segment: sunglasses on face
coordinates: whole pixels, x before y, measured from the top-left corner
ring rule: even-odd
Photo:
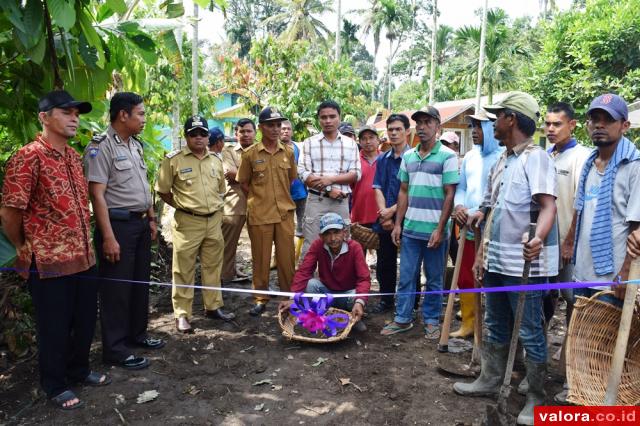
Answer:
[[[200,129],[196,129],[188,133],[188,136],[193,137],[208,137],[208,132],[204,130]]]

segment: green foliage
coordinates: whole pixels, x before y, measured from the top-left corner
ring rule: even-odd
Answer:
[[[428,90],[426,87],[425,82],[419,82],[408,80],[401,84],[396,90],[392,91],[391,98],[391,102],[394,111],[418,109],[427,104],[427,99]]]
[[[607,0],[587,0],[585,10],[573,10],[556,15],[554,20],[546,24],[541,53],[534,60],[532,70],[527,82],[527,89],[536,94],[542,106],[558,101],[570,102],[580,115],[584,114],[590,102],[595,96],[607,92],[617,93],[624,97],[629,103],[640,98],[640,0],[622,0],[614,2]]]
[[[276,107],[293,122],[295,139],[301,140],[307,137],[316,124],[316,106],[325,99],[332,99],[339,103],[343,110],[343,119],[363,121],[374,110],[364,96],[369,90],[368,85],[358,77],[347,61],[334,62],[326,55],[317,55],[311,50],[308,42],[299,41],[288,44],[270,37],[254,43],[251,53],[252,66],[245,60],[223,56],[219,58],[222,68],[222,77],[225,84],[247,94],[248,102],[252,101],[258,109],[268,105]]]
[[[528,64],[535,51],[535,47],[524,43],[527,38],[520,22],[520,32],[516,30],[503,9],[496,8],[488,11],[485,51],[485,61],[483,71],[483,92],[487,94],[490,100],[496,91],[514,89],[518,81],[519,72]],[[456,64],[457,77],[456,82],[475,87],[477,79],[477,72],[481,32],[481,26],[465,26],[456,30],[454,41],[459,58]]]
[[[13,273],[2,273],[0,277],[6,285],[0,297],[0,327],[3,331],[0,337],[0,343],[6,344],[11,354],[17,357],[25,356],[30,351],[35,351],[35,333],[34,308],[29,294],[24,287],[19,286],[20,279]]]
[[[332,8],[329,6],[330,2],[326,0],[276,0],[276,3],[280,5],[284,10],[280,13],[268,17],[264,22],[266,24],[285,24],[286,28],[278,37],[284,41],[291,42],[301,40],[324,43],[327,34],[330,32],[323,22],[317,15],[329,12],[333,12]]]

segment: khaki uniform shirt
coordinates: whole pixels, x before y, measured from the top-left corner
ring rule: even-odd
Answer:
[[[255,144],[243,153],[240,168],[237,175],[238,182],[249,184],[248,205],[248,224],[253,225],[279,223],[286,217],[289,211],[295,210],[296,206],[290,195],[290,184],[297,176],[297,172],[293,150],[278,142],[277,151],[272,154],[267,151],[262,143]]]
[[[247,214],[247,199],[239,183],[227,184],[227,190],[225,194],[224,205],[224,216],[242,216]],[[223,167],[225,172],[232,169],[239,170],[242,153],[246,151],[239,143],[234,144],[226,144],[222,152]]]
[[[223,198],[226,188],[221,159],[207,151],[203,159],[198,159],[186,146],[180,150],[167,154],[162,163],[156,183],[156,190],[161,193],[172,193],[175,205],[179,209],[202,215],[213,213],[222,209],[224,203]]]
[[[113,128],[109,126],[105,134],[94,137],[86,148],[84,155],[84,164],[85,172],[88,182],[94,182],[107,185],[104,196],[108,208],[117,208],[137,212],[145,212],[151,207],[152,201],[147,174],[147,168],[143,158],[143,147],[140,141],[134,137],[130,138],[128,143],[122,141]]]

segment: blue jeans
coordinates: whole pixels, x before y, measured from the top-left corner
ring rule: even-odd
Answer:
[[[427,248],[428,241],[404,236],[402,238],[400,258],[400,279],[397,287],[395,321],[396,323],[405,324],[412,322],[412,311],[414,306],[416,281],[419,277],[420,267],[422,263],[427,280],[426,291],[435,291],[443,289],[443,277],[446,257],[448,234],[446,234],[437,248]],[[443,297],[442,294],[427,294],[424,298],[422,307],[423,313],[423,320],[425,324],[439,325]]]
[[[332,295],[343,294],[354,294],[356,293],[355,289],[343,292],[339,292],[333,291],[328,288],[318,279],[313,278],[308,281],[307,286],[305,290],[306,293],[317,293],[324,294],[331,293]],[[349,297],[347,298],[337,298],[333,299],[331,306],[340,309],[351,311],[353,307],[355,301],[355,297]]]
[[[521,325],[519,332],[520,340],[526,352],[527,359],[535,363],[547,363],[547,350],[545,333],[543,324],[544,320],[543,309],[543,291],[527,291]],[[509,345],[513,328],[513,320],[517,307],[519,292],[494,292],[486,293],[485,320],[485,325],[488,331],[485,340],[491,343],[503,345]],[[514,277],[490,272],[486,272],[483,281],[483,287],[497,287],[522,284],[521,277]],[[533,277],[528,279],[530,284],[540,284],[549,282],[547,277]]]
[[[574,297],[580,296],[590,298],[595,294],[601,291],[601,290],[589,288],[577,288],[573,289],[573,293]],[[611,304],[618,307],[623,307],[623,301],[610,294],[598,296],[598,300]]]

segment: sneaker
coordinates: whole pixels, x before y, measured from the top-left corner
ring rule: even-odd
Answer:
[[[425,338],[428,340],[438,340],[440,337],[440,325],[428,324],[424,327]]]

